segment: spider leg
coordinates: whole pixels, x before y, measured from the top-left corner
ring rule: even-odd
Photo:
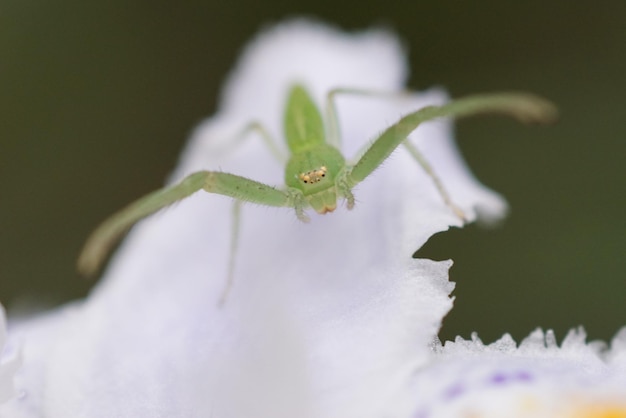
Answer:
[[[299,191],[292,189],[286,191],[280,190],[268,185],[239,176],[227,173],[208,171],[201,171],[189,175],[176,185],[157,190],[141,198],[114,214],[103,222],[89,237],[79,257],[77,267],[79,272],[87,276],[95,274],[100,268],[110,251],[118,240],[123,236],[130,227],[140,220],[156,212],[201,190],[211,193],[221,194],[239,200],[268,206],[281,207],[293,207],[299,219],[306,221],[304,211],[307,203]]]
[[[346,174],[346,180],[351,189],[366,178],[387,159],[396,148],[405,141],[409,134],[424,122],[443,117],[453,117],[457,118],[487,113],[501,114],[511,116],[524,123],[545,123],[552,122],[557,116],[556,107],[550,102],[540,97],[524,93],[495,93],[470,96],[450,102],[441,106],[428,106],[406,115],[397,122],[386,129],[368,148]]]

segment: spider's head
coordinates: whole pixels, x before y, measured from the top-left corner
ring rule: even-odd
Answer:
[[[325,214],[333,211],[336,207],[336,193],[332,180],[329,184],[327,177],[329,169],[325,166],[321,166],[298,174],[297,178],[304,187],[302,189],[309,203],[318,214]],[[317,185],[317,187],[312,186]]]
[[[343,168],[345,164],[343,157],[334,147],[325,144],[315,146],[308,150],[292,155],[286,167],[285,179],[287,186],[300,190],[311,207],[318,213],[323,214],[334,211],[337,205],[337,190],[335,182],[336,177]]]

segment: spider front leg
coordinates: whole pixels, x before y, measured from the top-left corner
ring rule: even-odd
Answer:
[[[306,202],[300,192],[292,190],[282,191],[268,185],[239,176],[222,172],[202,171],[191,174],[176,185],[158,190],[143,197],[113,215],[102,223],[89,237],[79,257],[77,266],[80,273],[89,276],[95,274],[100,268],[112,248],[128,229],[140,220],[156,212],[201,190],[228,196],[240,201],[275,207],[293,207],[299,219],[303,221],[309,220],[304,212]]]
[[[338,195],[346,199],[347,203],[347,210],[353,210],[355,203],[355,199],[351,189],[353,188],[350,184],[350,174],[353,167],[348,165],[344,167],[337,177],[335,183],[336,188],[338,192]]]
[[[370,146],[346,175],[346,182],[349,189],[355,186],[366,178],[389,157],[392,152],[407,139],[411,132],[417,128],[421,123],[441,117],[459,117],[470,116],[485,113],[495,113],[511,116],[522,122],[543,123],[552,122],[556,117],[558,112],[552,103],[540,97],[523,93],[497,93],[471,96],[453,101],[441,106],[429,106],[408,114],[385,130]],[[462,212],[453,204],[439,179],[423,156],[406,141],[406,146],[412,154],[433,180],[445,203],[458,215],[463,219]]]

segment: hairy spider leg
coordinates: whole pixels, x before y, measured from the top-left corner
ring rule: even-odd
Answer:
[[[78,260],[77,267],[82,274],[90,276],[97,272],[115,243],[124,235],[131,226],[140,220],[178,201],[190,196],[200,190],[227,196],[237,200],[241,200],[267,206],[295,208],[297,216],[302,220],[308,219],[304,213],[306,203],[300,192],[290,189],[285,191],[279,190],[272,186],[243,177],[227,173],[210,171],[201,171],[189,175],[176,185],[163,188],[148,194],[119,211],[103,222],[89,237]]]
[[[234,200],[232,209],[231,232],[231,238],[229,260],[227,270],[227,280],[222,290],[218,305],[219,307],[223,307],[226,301],[234,282],[234,274],[240,234],[239,234],[241,219],[240,220],[242,202],[239,200]]]
[[[231,289],[234,283],[234,279],[235,269],[239,244],[242,200],[234,200],[232,209],[230,247],[226,281],[222,290],[218,303],[218,307],[224,307]],[[252,121],[245,126],[230,142],[234,145],[239,145],[249,139],[252,134],[257,134],[261,139],[276,160],[284,166],[288,158],[286,157],[269,131],[263,124],[257,121]]]
[[[410,91],[383,91],[349,88],[335,88],[328,93],[326,99],[326,113],[328,121],[328,135],[329,141],[339,147],[341,138],[336,103],[336,97],[339,95],[350,95],[361,96],[391,100],[408,100],[412,95]],[[458,217],[465,222],[466,218],[462,210],[454,203],[440,178],[436,173],[432,166],[424,155],[420,152],[416,146],[412,144],[407,138],[402,144],[406,147],[410,154],[431,179],[437,190],[444,202],[454,213]],[[363,151],[359,151],[358,155],[363,155],[368,144],[366,144]]]
[[[511,116],[525,123],[551,123],[559,116],[556,107],[550,102],[540,97],[531,94],[511,92],[475,95],[453,101],[441,106],[428,106],[406,115],[397,122],[389,127],[376,139],[354,165],[346,169],[344,173],[346,184],[351,188],[355,186],[369,176],[399,145],[405,141],[409,134],[423,122],[442,117],[453,117],[457,118],[487,113],[499,114]]]

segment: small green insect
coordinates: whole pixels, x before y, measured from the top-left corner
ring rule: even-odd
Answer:
[[[428,162],[415,146],[404,140],[423,122],[442,117],[460,117],[483,113],[499,113],[512,116],[523,122],[549,122],[556,117],[556,107],[544,99],[527,93],[501,93],[470,96],[441,106],[428,106],[406,115],[379,135],[354,164],[348,164],[341,153],[334,97],[339,94],[390,95],[386,93],[367,92],[351,89],[335,89],[328,93],[326,110],[328,122],[325,126],[320,111],[303,85],[294,85],[289,89],[284,116],[284,132],[290,155],[285,168],[285,188],[279,188],[236,175],[217,171],[202,171],[191,174],[176,185],[158,190],[143,197],[108,218],[91,234],[78,260],[78,270],[84,275],[92,275],[98,271],[114,244],[133,224],[153,213],[201,190],[228,196],[236,200],[270,206],[294,208],[297,218],[304,222],[310,220],[304,209],[311,208],[321,215],[336,210],[338,200],[345,199],[348,209],[354,208],[355,200],[352,190],[382,164],[399,145],[403,144],[432,179],[446,205],[460,218],[464,217],[463,213],[452,201],[440,180]],[[276,154],[278,149],[266,130],[258,124],[252,123],[245,131],[256,130]]]

